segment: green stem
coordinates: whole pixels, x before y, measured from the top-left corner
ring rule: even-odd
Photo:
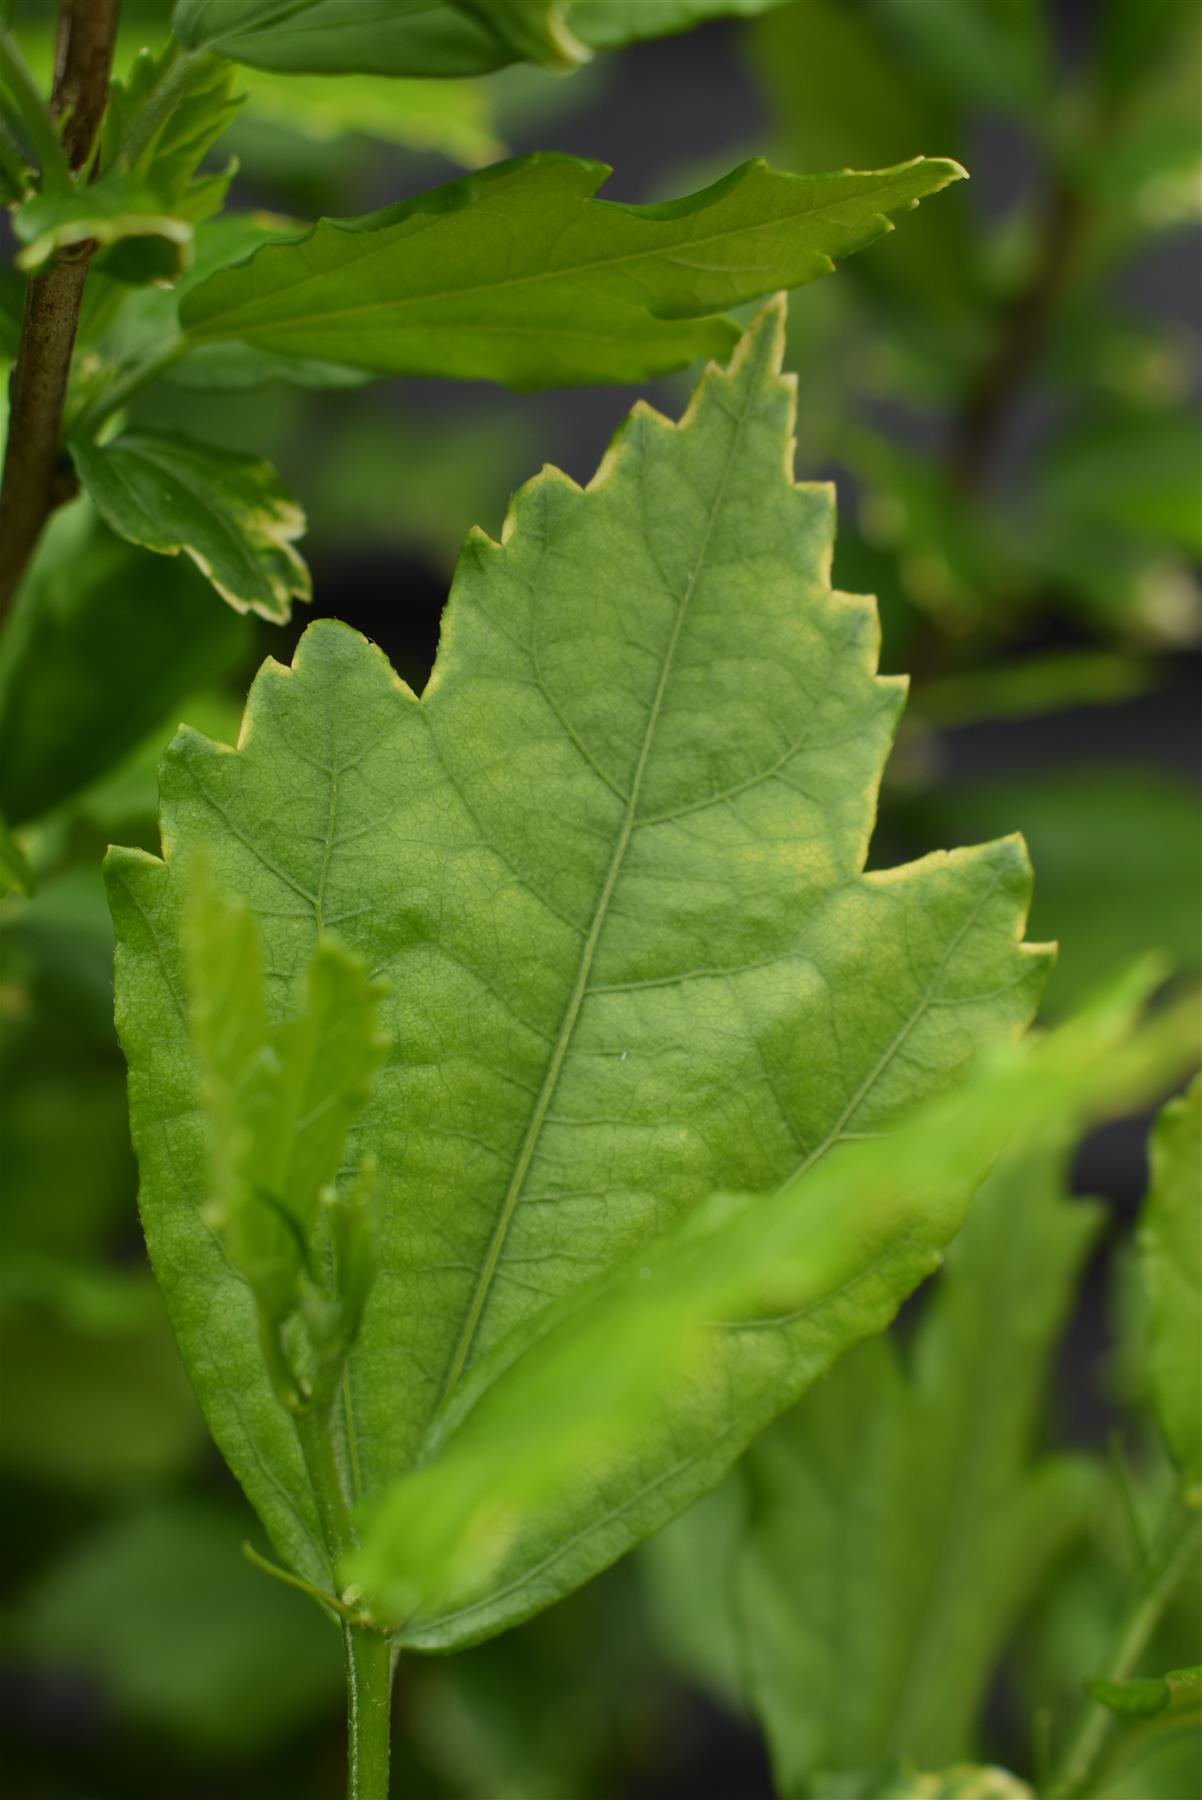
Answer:
[[[343,1631],[346,1651],[348,1736],[348,1800],[388,1800],[391,1732],[391,1694],[392,1684],[391,1643],[385,1635],[348,1624]]]
[[[343,1628],[347,1676],[348,1735],[348,1800],[388,1800],[389,1780],[392,1667],[390,1637],[372,1627],[348,1622]],[[294,1415],[298,1438],[317,1504],[323,1533],[335,1576],[341,1559],[356,1543],[347,1485],[336,1451],[335,1405],[311,1407]]]
[[[1125,1618],[1104,1679],[1118,1684],[1131,1676],[1198,1547],[1202,1518],[1175,1502],[1145,1573],[1145,1581]],[[1070,1800],[1086,1792],[1096,1774],[1114,1724],[1114,1713],[1090,1696],[1082,1703],[1048,1791],[1049,1800]]]

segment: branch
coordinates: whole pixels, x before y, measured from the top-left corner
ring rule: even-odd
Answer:
[[[10,611],[26,567],[50,515],[73,490],[73,479],[59,466],[59,438],[79,313],[92,245],[86,243],[60,255],[47,273],[28,285],[18,357],[11,376],[8,438],[0,496],[0,620]],[[86,166],[106,104],[120,0],[61,0],[51,113],[62,122],[64,148],[72,171]]]
[[[69,164],[74,171],[86,165],[106,106],[120,0],[60,0],[56,55],[56,66],[51,103],[52,116],[62,121],[62,136]]]
[[[999,337],[967,395],[954,425],[948,459],[952,480],[965,492],[975,492],[982,486],[1000,441],[1009,411],[1041,351],[1047,327],[1072,265],[1084,223],[1085,208],[1080,193],[1062,182],[1055,185],[1049,195],[1040,246],[1030,277],[1003,314]]]

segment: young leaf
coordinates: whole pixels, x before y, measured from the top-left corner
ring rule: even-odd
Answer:
[[[349,1129],[364,1103],[384,1046],[374,1027],[379,991],[368,982],[358,961],[327,939],[319,939],[308,969],[303,1013],[272,1030],[267,1025],[264,970],[257,926],[247,908],[225,903],[197,881],[184,924],[192,1027],[211,1132],[210,1196],[203,1216],[254,1296],[268,1367],[285,1404],[296,1409],[337,1380],[359,1324],[372,1271],[361,1185],[335,1186]]]
[[[80,478],[104,520],[119,535],[154,552],[173,556],[183,550],[231,606],[280,623],[289,617],[292,599],[311,599],[310,573],[293,543],[304,533],[305,521],[299,506],[284,494],[273,467],[264,460],[201,443],[179,434],[138,430],[104,444],[77,437],[70,447]]]
[[[930,1104],[881,1140],[852,1144],[765,1197],[713,1200],[620,1268],[533,1315],[482,1358],[436,1429],[429,1457],[416,1472],[364,1507],[365,1539],[344,1570],[406,1641],[439,1647],[506,1623],[520,1591],[526,1611],[597,1570],[599,1538],[611,1557],[654,1529],[723,1466],[781,1404],[781,1394],[806,1387],[848,1343],[881,1328],[952,1230],[990,1155],[1013,1136],[1016,1118],[1038,1139],[1076,1116],[1113,1077],[1106,1060],[1124,1058],[1125,1006],[1110,1002],[1057,1038],[985,1067],[952,1096]],[[1031,1483],[1007,1524],[1006,1553],[1041,1556],[1081,1514],[1083,1482],[1068,1478]],[[920,1637],[911,1678],[935,1712],[967,1677],[936,1667]],[[997,1410],[1003,1443],[1030,1393],[1007,1413],[1006,1363],[1000,1358],[970,1398]],[[987,1467],[959,1484],[965,1509],[995,1497]],[[991,1621],[958,1615],[954,1651],[972,1656],[974,1632],[987,1638]],[[864,1405],[845,1415],[859,1444],[877,1413]],[[805,1711],[806,1685],[788,1682],[788,1709]],[[995,1569],[990,1601],[1015,1580],[1010,1566]],[[1182,1054],[1180,1020],[1165,1047],[1170,1069]],[[846,1684],[865,1681],[850,1661],[839,1673]],[[885,1504],[897,1505],[897,1489],[873,1486]],[[972,1560],[969,1546],[947,1574]],[[967,1431],[964,1406],[953,1429]]]
[[[18,268],[35,274],[53,255],[91,241],[105,248],[132,239],[153,239],[156,253],[152,275],[169,280],[186,268],[192,237],[192,224],[165,208],[159,196],[134,174],[114,171],[97,181],[62,193],[37,193],[13,213],[13,231],[24,247],[16,258]]]
[[[891,1339],[864,1345],[754,1447],[748,1461],[754,1508],[739,1596],[752,1697],[766,1729],[781,1792],[797,1792],[814,1772],[903,1756],[933,1767],[973,1752],[976,1715],[1000,1648],[1053,1559],[1080,1525],[1092,1485],[1088,1468],[1069,1460],[1032,1462],[1032,1437],[1050,1361],[1082,1264],[1101,1222],[1096,1208],[1063,1199],[1063,1151],[1013,1157],[995,1172],[974,1201],[905,1362]],[[823,1577],[833,1567],[844,1572],[835,1586]]]
[[[108,871],[118,934],[118,1013],[128,1058],[147,1235],[214,1433],[283,1552],[321,1581],[325,1559],[296,1502],[296,1453],[247,1330],[247,1292],[207,1234],[179,938],[188,851],[203,850],[217,886],[250,904],[265,939],[269,1018],[286,1014],[319,935],[332,930],[390,987],[381,1021],[393,1045],[351,1144],[377,1161],[378,1275],[349,1368],[362,1492],[379,1490],[424,1457],[482,1357],[546,1306],[645,1245],[717,1189],[770,1190],[846,1136],[874,1132],[1030,1018],[1050,954],[1018,944],[1030,871],[1016,839],[864,875],[877,783],[902,700],[902,683],[876,677],[877,624],[872,603],[831,592],[832,494],[792,480],[793,384],[780,376],[784,309],[762,313],[727,370],[710,369],[679,426],[638,405],[587,490],[549,469],[516,496],[499,544],[475,532],[460,559],[435,671],[420,702],[364,638],[331,620],[309,627],[290,671],[268,662],[257,679],[236,753],[185,730],[164,759],[162,785],[165,861],[114,851]],[[616,1531],[593,1530],[562,1577],[575,1582],[626,1547]],[[557,1591],[555,1563],[541,1583],[518,1583],[492,1613],[493,1628]],[[726,1451],[715,1444],[694,1470],[675,1473],[669,1503],[680,1506],[719,1472]],[[791,1365],[785,1333],[772,1349],[773,1391],[784,1403]]]
[[[312,357],[373,371],[493,379],[517,388],[639,380],[730,349],[738,330],[722,311],[781,287],[795,287],[830,272],[833,259],[856,252],[890,229],[889,216],[964,175],[955,162],[921,158],[883,171],[803,177],[773,171],[761,159],[744,164],[707,190],[674,202],[636,207],[593,198],[609,170],[602,164],[541,152],[494,167],[359,220],[321,222],[301,243],[266,246],[250,262],[222,271],[190,292],[181,305],[181,325],[194,345],[232,339],[289,356]]]
[[[1185,1096],[1169,1103],[1161,1112],[1150,1142],[1151,1180],[1140,1229],[1143,1275],[1148,1297],[1152,1383],[1160,1427],[1178,1465],[1188,1503],[1202,1508],[1202,1077],[1198,1077]]]
[[[198,58],[190,66],[172,104],[153,128],[142,130],[144,111],[152,108],[179,52],[171,42],[156,56],[144,48],[138,55],[125,82],[114,83],[101,134],[100,163],[102,169],[114,168],[141,182],[175,218],[195,223],[221,210],[236,163],[207,174],[197,173],[205,154],[235,118],[243,97],[234,94],[235,71],[213,58]],[[162,272],[129,244],[110,254],[100,265],[108,276],[135,282],[156,279]],[[141,137],[141,146],[131,158],[127,148],[132,137]]]

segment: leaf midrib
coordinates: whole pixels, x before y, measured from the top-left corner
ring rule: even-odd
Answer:
[[[597,901],[544,1080],[538,1094],[490,1242],[432,1417],[437,1416],[464,1372],[496,1278],[508,1233],[558,1084],[588,987],[591,971],[612,898],[634,830],[641,787],[650,758],[680,639],[725,493],[729,474],[754,397],[748,393],[738,416],[705,525],[701,545],[680,598],[660,672],[617,840]]]
[[[600,269],[643,261],[653,257],[670,257],[674,249],[689,250],[746,236],[784,224],[817,217],[839,228],[847,228],[844,221],[828,217],[824,207],[816,203],[789,213],[786,217],[760,220],[685,240],[678,245],[654,245],[644,249],[625,251],[621,254],[484,282],[466,283],[450,289],[398,295],[381,300],[309,314],[292,315],[285,323],[288,329],[311,326],[314,322],[345,319],[399,307],[435,304],[452,299],[526,286],[553,279],[571,279]],[[186,335],[193,343],[219,341],[229,335],[229,319],[237,317],[237,308],[225,313],[226,324],[221,331],[186,329]],[[885,196],[906,185],[899,180],[873,194],[876,216],[884,217],[887,229],[891,227]],[[394,247],[398,239],[390,237],[387,243],[364,248],[356,260],[358,266]],[[294,293],[307,285],[327,279],[333,271],[325,269],[288,284],[288,291]],[[583,204],[612,208],[638,220],[637,210],[590,196]],[[678,320],[665,319],[660,322],[687,324],[707,315],[703,313]],[[255,257],[270,249],[296,250],[297,243],[278,246],[266,245]],[[334,221],[322,221],[313,234],[324,226],[329,232],[341,229]],[[789,177],[787,172],[771,170],[767,172],[801,181],[816,177]],[[410,223],[408,218],[382,230],[392,231]],[[271,329],[270,320],[257,328],[259,335]],[[831,254],[815,247],[814,253],[833,261]],[[256,331],[255,326],[236,335],[248,338]],[[262,303],[262,296],[258,293],[245,305]],[[217,271],[209,280],[217,280],[224,271]]]

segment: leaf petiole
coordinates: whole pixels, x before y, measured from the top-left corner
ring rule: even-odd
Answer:
[[[348,1761],[347,1800],[388,1800],[391,1733],[392,1648],[389,1636],[357,1613],[351,1621],[344,1610],[350,1603],[344,1598],[338,1609],[344,1616],[344,1643],[347,1683]],[[347,1492],[335,1447],[333,1406],[315,1406],[294,1415],[296,1431],[316,1501],[330,1560],[334,1570],[357,1542]]]

